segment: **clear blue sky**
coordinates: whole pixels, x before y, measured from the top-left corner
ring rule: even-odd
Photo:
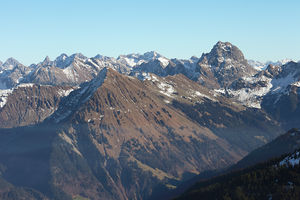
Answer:
[[[78,51],[89,57],[99,54],[110,56],[115,56],[134,52],[139,53],[154,50],[168,57],[187,58],[193,55],[200,56],[204,52],[208,52],[217,41],[228,41],[239,47],[244,53],[246,58],[263,61],[287,58],[300,60],[300,0],[273,1],[269,0],[236,1],[230,0],[223,1],[179,0],[153,0],[149,1],[135,0],[41,0],[0,0],[0,60],[4,61],[9,57],[13,57],[26,65],[42,61],[47,54],[51,60],[62,53],[72,54]]]

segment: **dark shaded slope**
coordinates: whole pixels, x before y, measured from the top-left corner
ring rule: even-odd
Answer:
[[[52,185],[50,181],[51,180],[50,167],[49,162],[52,151],[52,144],[56,134],[56,127],[54,127],[43,125],[32,127],[26,127],[10,129],[0,129],[0,156],[1,174],[3,178],[14,186],[28,188],[33,191],[36,190],[50,197],[60,197],[59,190]],[[11,190],[17,192],[20,190]],[[28,195],[24,193],[25,197]]]
[[[177,199],[187,199],[191,200],[202,199],[224,199],[228,200],[233,199],[269,199],[280,200],[284,199],[289,200],[295,200],[300,198],[300,169],[299,165],[282,165],[281,162],[286,156],[282,156],[282,157],[263,163],[254,166],[241,171],[234,172],[206,181],[199,182]],[[290,154],[286,157],[299,157],[294,155]]]
[[[283,154],[290,153],[294,151],[299,148],[300,148],[300,131],[297,129],[291,129],[286,133],[278,137],[269,143],[253,151],[231,168],[232,170],[247,167],[256,164],[260,162],[263,162],[272,158],[278,157],[282,155]]]

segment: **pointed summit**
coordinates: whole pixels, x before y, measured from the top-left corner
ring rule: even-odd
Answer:
[[[15,59],[11,57],[12,58],[8,58],[4,64],[2,65],[4,69],[10,69],[8,70],[12,69],[18,65],[22,64],[20,63]]]
[[[49,56],[46,56],[43,62],[50,62],[50,60]]]
[[[81,60],[85,61],[87,58],[87,57],[80,53],[76,53],[71,55],[72,56],[67,56],[67,54],[63,54],[65,53],[62,54],[58,57],[55,59],[54,63],[56,67],[64,69],[65,68],[72,64],[75,60]]]
[[[47,63],[51,62],[50,58],[47,56],[46,56],[43,62],[46,63]]]
[[[53,62],[52,62],[48,56],[44,57],[46,58],[39,64],[45,67],[51,65],[52,65]]]
[[[64,68],[66,65],[66,61],[69,57],[68,58],[67,54],[63,53],[61,55],[57,57],[54,61],[55,66],[60,68]]]
[[[98,59],[102,59],[106,56],[100,55],[102,54],[97,54],[94,58]]]
[[[63,53],[55,59],[55,63],[56,62],[64,61],[67,57],[68,58],[67,54]]]

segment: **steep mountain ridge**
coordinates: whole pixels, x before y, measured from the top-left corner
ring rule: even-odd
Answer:
[[[231,169],[238,169],[248,167],[255,164],[269,160],[273,158],[279,157],[284,154],[293,153],[295,150],[300,148],[300,131],[295,128],[290,130],[286,133],[282,135],[281,135],[272,141],[265,145],[253,151],[232,167]]]
[[[286,133],[280,136],[268,144],[251,152],[248,156],[232,167],[235,171],[228,172],[213,178],[200,181],[188,190],[177,199],[262,199],[266,198],[271,199],[299,199],[300,192],[299,187],[299,164],[300,158],[299,148],[300,144],[299,141],[300,133],[298,129],[292,129]]]

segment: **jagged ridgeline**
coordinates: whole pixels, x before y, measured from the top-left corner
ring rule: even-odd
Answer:
[[[155,52],[125,55],[114,58],[98,55],[90,59],[80,54],[68,56],[64,53],[52,62],[48,57],[41,63],[25,66],[13,59],[9,59],[1,65],[0,82],[0,174],[4,189],[0,189],[1,199],[13,197],[18,200],[24,194],[33,199],[78,199],[82,198],[95,199],[155,199],[164,191],[176,188],[181,182],[209,169],[219,169],[233,165],[254,149],[267,143],[293,125],[299,122],[298,112],[299,78],[299,63],[291,62],[281,66],[269,66],[263,70],[258,70],[249,65],[241,51],[235,46],[229,43],[218,42],[210,53],[204,54],[199,58],[193,57],[187,60],[169,59]]]

